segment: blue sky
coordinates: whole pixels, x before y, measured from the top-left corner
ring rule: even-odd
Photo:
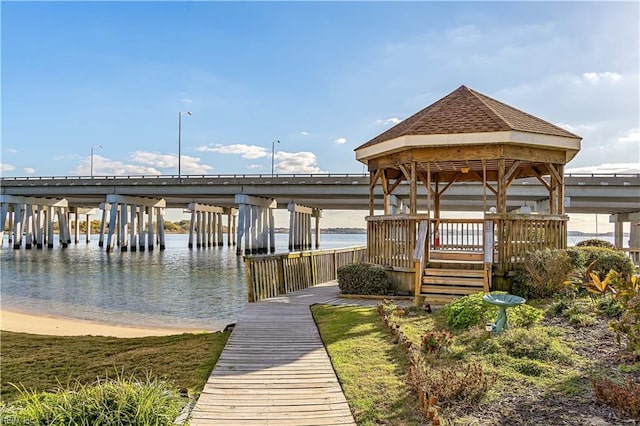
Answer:
[[[275,165],[279,173],[362,172],[362,165],[355,161],[353,149],[463,84],[575,132],[584,138],[581,152],[568,166],[573,171],[640,171],[639,3],[549,2],[347,2],[1,2],[2,31],[2,120],[1,171],[4,176],[90,175],[90,149],[94,147],[94,175],[177,174],[178,112],[193,111],[193,116],[183,116],[182,147],[182,174],[271,173],[271,143],[277,139]]]

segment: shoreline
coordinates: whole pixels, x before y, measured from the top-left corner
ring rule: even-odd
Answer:
[[[0,329],[4,331],[17,332],[33,334],[57,336],[98,336],[124,338],[176,335],[186,333],[208,333],[214,331],[202,329],[147,327],[136,327],[113,324],[45,314],[33,314],[0,308]]]

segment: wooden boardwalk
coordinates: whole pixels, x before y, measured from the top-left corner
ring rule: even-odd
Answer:
[[[337,285],[333,282],[293,293],[289,295],[247,304],[240,316],[236,326],[191,415],[190,425],[356,425],[308,307],[314,303],[371,305],[377,302],[337,298]]]

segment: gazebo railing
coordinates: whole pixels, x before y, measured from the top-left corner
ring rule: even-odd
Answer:
[[[552,249],[563,249],[567,247],[567,229],[568,215],[542,215],[486,214],[485,219],[488,228],[488,235],[492,235],[494,239],[494,249],[495,257],[493,261],[497,274],[502,275],[515,269],[517,264],[522,261],[526,253],[537,250]]]
[[[484,228],[484,219],[431,219],[430,250],[457,251],[461,251],[482,252],[483,248]]]
[[[486,275],[486,281],[491,283],[491,275],[504,276],[514,270],[528,252],[547,248],[554,249],[567,248],[567,225],[568,217],[564,215],[542,215],[486,214],[483,219],[429,219],[427,215],[392,215],[367,217],[368,236],[367,243],[369,262],[377,264],[399,271],[422,273],[415,268],[424,268],[424,264],[432,260],[440,261],[447,259],[478,261],[483,262]],[[426,221],[430,223],[428,231],[423,230],[428,235],[420,235],[420,223]],[[425,247],[417,246],[425,243]]]
[[[414,271],[414,261],[413,257],[417,239],[420,220],[428,220],[428,215],[385,215],[383,216],[370,216],[366,218],[367,222],[367,245],[369,256],[369,262],[376,264],[394,268],[398,270]]]

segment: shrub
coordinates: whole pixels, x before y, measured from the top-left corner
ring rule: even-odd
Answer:
[[[609,317],[617,317],[621,315],[624,310],[620,302],[611,295],[608,294],[600,298],[596,299],[596,306],[599,312]]]
[[[453,335],[446,331],[434,331],[422,336],[422,348],[424,352],[431,353],[439,353],[445,351],[449,349],[453,342]]]
[[[622,303],[624,311],[620,318],[609,323],[610,327],[616,332],[616,337],[619,344],[621,343],[622,337],[626,338],[628,350],[637,358],[640,358],[640,292],[632,298]]]
[[[544,316],[544,311],[527,304],[523,304],[512,308],[508,310],[508,324],[518,327],[530,327],[536,325]]]
[[[496,306],[487,304],[483,299],[484,293],[478,293],[463,297],[447,305],[443,308],[446,316],[446,322],[449,327],[453,329],[462,329],[471,327],[495,320],[498,310]],[[508,310],[508,320],[510,325],[521,327],[528,327],[537,324],[544,314],[542,310],[536,308],[526,304],[512,308]],[[500,294],[505,292],[494,292],[494,294]]]
[[[598,239],[596,238],[591,238],[593,239],[589,239],[578,242],[575,246],[578,247],[600,247],[613,249],[615,248],[614,244],[611,243],[605,240]]]
[[[640,384],[635,383],[630,377],[624,385],[618,385],[605,378],[599,381],[592,381],[595,396],[598,401],[611,406],[617,411],[622,414],[637,420],[640,419]]]
[[[443,308],[446,316],[446,322],[449,327],[455,329],[459,329],[468,328],[485,322],[494,317],[497,311],[496,306],[486,304],[483,300],[483,292],[462,297],[462,298],[450,303]]]
[[[564,281],[574,269],[571,257],[567,254],[566,250],[556,250],[546,249],[528,253],[524,258],[519,272],[514,278],[513,293],[525,298],[531,299],[546,298],[567,290],[567,286]]]
[[[600,279],[604,279],[611,269],[622,275],[626,276],[634,274],[636,270],[632,260],[623,252],[607,248],[597,247],[581,247],[568,250],[576,250],[581,252],[581,256],[584,262],[581,267],[585,268],[590,265],[593,272],[597,274]]]
[[[563,362],[569,361],[571,357],[571,353],[569,348],[565,346],[557,336],[553,336],[546,328],[534,328],[529,330],[523,329],[511,329],[491,339],[484,341],[482,351],[485,353],[500,353],[515,358],[527,358],[531,360],[547,361],[552,360]]]
[[[20,388],[21,397],[9,404],[2,407],[2,418],[11,419],[17,424],[65,424],[90,425],[97,424],[122,425],[126,424],[135,425],[151,424],[156,425],[172,425],[184,404],[178,393],[163,382],[149,379],[143,382],[133,377],[121,377],[117,379],[100,381],[91,386],[80,386],[76,389],[70,390],[60,389],[57,393],[45,392],[31,392]]]
[[[410,380],[415,388],[420,390],[443,406],[451,406],[457,403],[476,403],[483,397],[496,381],[496,375],[486,373],[480,363],[471,363],[459,361],[439,366],[428,365],[423,358],[417,351],[413,353]]]
[[[338,278],[338,282],[341,293],[346,294],[379,295],[388,295],[390,288],[390,280],[384,268],[380,266],[362,263],[358,264],[351,264],[340,267],[337,272]]]

